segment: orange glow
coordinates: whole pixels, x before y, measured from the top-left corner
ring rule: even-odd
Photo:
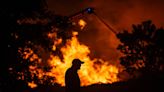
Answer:
[[[45,71],[43,67],[47,65],[43,65],[42,61],[43,59],[38,56],[31,48],[23,48],[25,49],[20,48],[18,51],[24,59],[29,59],[31,63],[32,62],[35,62],[35,64],[31,65],[29,65],[29,70],[31,74],[31,79],[33,79],[37,77],[39,81],[39,83],[44,83],[44,80],[49,80],[43,76],[47,76],[55,78],[49,82],[53,83],[57,83],[61,85],[61,86],[65,86],[64,78],[66,70],[70,67],[71,67],[72,61],[74,58],[78,58],[83,61],[85,62],[81,67],[81,68],[78,73],[81,81],[81,86],[86,86],[94,84],[102,84],[100,83],[106,84],[115,82],[119,81],[117,75],[119,72],[119,68],[113,65],[109,64],[109,61],[105,61],[101,59],[97,58],[91,59],[89,56],[90,52],[89,47],[88,47],[85,45],[80,43],[77,37],[78,33],[79,32],[73,32],[73,37],[67,41],[65,46],[61,47],[61,49],[60,49],[63,56],[63,60],[60,59],[58,55],[50,54],[50,56],[47,62],[48,66],[52,67],[49,71]],[[61,38],[56,40],[55,39],[54,44],[52,50],[56,51],[55,47],[63,42]],[[28,82],[28,84],[31,88],[38,87],[36,86],[38,85],[33,82]],[[24,77],[24,75],[20,75],[20,77]],[[50,36],[51,34],[47,35]]]
[[[30,82],[28,82],[28,86],[32,88],[36,88],[37,86],[38,85],[34,83],[34,81]]]
[[[62,39],[60,38],[61,39],[56,39],[58,40],[54,41],[54,45],[52,46],[52,50],[55,51],[56,49],[56,45],[58,45],[62,43]]]
[[[56,33],[49,33],[46,35],[50,38],[56,37],[57,36]]]
[[[78,22],[79,25],[82,30],[86,25],[87,23],[82,19],[81,18]]]

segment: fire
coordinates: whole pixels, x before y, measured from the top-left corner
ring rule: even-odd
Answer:
[[[83,61],[85,62],[82,66],[80,72],[79,70],[79,75],[82,82],[81,83],[82,86],[85,86],[97,83],[110,83],[118,81],[117,75],[118,71],[118,68],[114,66],[110,65],[106,62],[100,59],[97,59],[91,60],[89,56],[90,51],[88,47],[79,43],[78,39],[75,37],[72,38],[72,39],[68,41],[67,46],[64,47],[60,50],[63,52],[64,58],[64,63],[59,63],[58,66],[59,68],[54,69],[54,72],[59,71],[58,73],[61,73],[59,78],[57,78],[59,83],[60,81],[63,86],[64,84],[64,74],[67,69],[71,66],[71,63],[74,58],[78,58]],[[55,63],[56,66],[55,59],[54,59],[51,61]],[[63,72],[60,71],[63,70]]]
[[[47,61],[48,65],[52,68],[48,71],[44,71],[44,70],[42,67],[42,59],[30,48],[23,48],[25,49],[20,48],[18,51],[24,59],[28,59],[29,57],[30,62],[35,62],[34,64],[29,66],[29,68],[28,68],[31,74],[31,79],[35,79],[37,77],[39,81],[39,83],[44,83],[44,80],[48,80],[49,79],[44,76],[48,76],[54,79],[49,81],[52,83],[57,83],[61,85],[61,86],[65,86],[64,78],[66,70],[70,67],[71,67],[72,61],[74,58],[78,58],[83,61],[85,62],[82,66],[78,73],[81,81],[81,86],[86,86],[94,84],[98,84],[102,83],[107,84],[119,81],[117,75],[119,72],[119,68],[113,65],[109,64],[109,62],[101,59],[96,58],[92,59],[89,56],[90,52],[89,47],[85,45],[80,43],[77,37],[78,33],[79,32],[73,32],[73,37],[67,41],[65,46],[61,47],[60,51],[61,50],[63,57],[62,61],[61,58],[57,55],[51,54],[48,60]],[[53,51],[57,50],[56,49],[56,45],[63,43],[61,38],[55,41],[54,40],[54,45],[52,48]],[[33,88],[37,87],[37,83],[36,85],[32,80],[32,82],[28,82],[28,85],[32,88]],[[86,24],[85,21],[81,20],[79,22],[82,26],[83,28]],[[54,38],[52,37],[57,34],[53,33],[50,33],[46,35],[49,36],[47,37]],[[22,73],[20,77],[24,77],[24,75]]]
[[[38,85],[34,83],[34,81],[30,82],[28,82],[28,86],[32,88],[36,88],[37,86]]]
[[[78,23],[80,27],[80,29],[83,29],[86,25],[87,23],[82,19],[80,19]]]

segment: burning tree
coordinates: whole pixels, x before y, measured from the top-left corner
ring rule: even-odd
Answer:
[[[19,57],[18,56],[18,48],[24,46],[24,43],[27,43],[26,37],[27,38],[30,36],[22,36],[22,39],[20,39],[20,34],[25,34],[28,32],[21,32],[22,26],[20,26],[17,20],[24,19],[30,17],[30,18],[34,17],[34,13],[36,16],[37,14],[42,15],[41,13],[45,12],[45,8],[46,2],[45,4],[44,0],[34,0],[36,1],[30,0],[23,0],[25,1],[17,0],[13,1],[7,0],[2,0],[0,4],[1,5],[0,12],[0,17],[1,29],[0,34],[2,46],[1,44],[1,59],[3,60],[3,64],[1,64],[1,70],[2,76],[0,77],[0,81],[4,87],[2,87],[2,90],[6,92],[7,90],[11,90],[19,85],[21,85],[23,84],[19,82],[21,81],[15,81],[16,77],[17,77],[15,72],[20,71],[20,69],[25,68],[23,67],[18,67],[17,65],[21,64],[17,62]],[[9,74],[9,70],[11,74]],[[20,88],[19,88],[20,90],[22,89]],[[18,85],[16,85],[17,83]],[[23,86],[22,87],[23,89]]]
[[[164,36],[164,29],[162,28],[156,28],[156,26],[150,21],[145,21],[141,23],[143,24],[133,25],[132,24],[132,28],[133,28],[131,32],[129,32],[126,30],[121,33],[117,34],[117,36],[120,40],[122,43],[118,46],[118,50],[119,50],[124,54],[120,59],[121,63],[126,69],[129,73],[133,73],[135,70],[146,73],[153,73],[161,71],[164,71],[164,59],[163,57],[164,53],[163,42],[162,40]]]

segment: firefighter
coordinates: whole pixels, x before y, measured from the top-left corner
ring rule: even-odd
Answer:
[[[74,59],[72,62],[72,66],[66,71],[65,76],[65,84],[66,92],[80,92],[80,79],[78,75],[78,73],[77,73],[81,66],[81,64],[85,63],[83,62],[82,61],[78,59]]]

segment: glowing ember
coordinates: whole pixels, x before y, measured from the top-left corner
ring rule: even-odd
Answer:
[[[80,19],[78,23],[81,29],[83,29],[86,25],[87,23],[82,19]]]
[[[34,83],[34,81],[30,82],[28,82],[28,86],[32,88],[36,88],[37,86],[38,85]]]

